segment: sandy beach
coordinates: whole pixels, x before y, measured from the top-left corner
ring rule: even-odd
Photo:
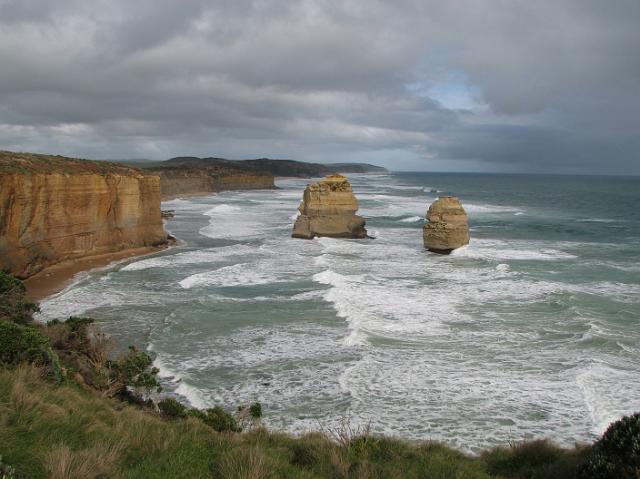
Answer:
[[[43,270],[29,278],[25,281],[28,297],[33,301],[37,302],[45,298],[61,291],[70,284],[78,273],[106,266],[112,263],[138,256],[142,256],[152,254],[167,248],[167,246],[161,246],[157,247],[143,247],[124,250],[117,252],[80,258],[66,261],[53,265]]]

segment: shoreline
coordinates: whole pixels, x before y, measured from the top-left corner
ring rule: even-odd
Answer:
[[[27,297],[32,301],[38,303],[48,297],[59,293],[71,284],[79,273],[88,272],[95,269],[108,266],[113,263],[135,257],[143,257],[169,248],[172,245],[164,245],[160,246],[150,246],[127,249],[116,252],[89,256],[63,261],[50,266],[23,281],[27,289]]]

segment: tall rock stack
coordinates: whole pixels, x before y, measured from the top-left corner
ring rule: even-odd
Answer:
[[[443,254],[448,254],[455,249],[468,244],[470,239],[467,215],[458,198],[451,196],[440,196],[429,208],[426,216],[428,223],[424,225],[423,232],[424,246],[430,251]]]
[[[293,230],[292,237],[296,238],[311,239],[317,236],[324,236],[342,238],[367,238],[367,233],[365,226],[365,221],[362,217],[355,214],[358,209],[358,202],[354,195],[350,184],[346,177],[339,175],[331,175],[318,182],[308,185],[304,192],[302,201],[299,207],[300,214],[297,218]]]

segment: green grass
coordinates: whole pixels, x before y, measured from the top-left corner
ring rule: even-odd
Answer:
[[[100,161],[66,157],[57,155],[48,155],[29,153],[4,151],[0,150],[0,174],[7,173],[53,173],[68,174],[79,173],[108,174],[110,173],[131,176],[139,175],[140,171],[131,167],[121,164],[104,161]]]
[[[547,479],[572,477],[582,455],[581,450],[564,450],[545,442],[536,442],[488,451],[480,456],[469,456],[438,443],[419,443],[365,434],[353,437],[338,435],[335,441],[320,433],[296,437],[259,428],[243,433],[219,433],[196,418],[167,419],[157,413],[135,407],[114,399],[106,399],[71,382],[58,387],[44,379],[40,370],[31,366],[22,365],[16,368],[0,368],[0,455],[5,463],[16,468],[16,478],[252,478],[436,478],[543,477]]]

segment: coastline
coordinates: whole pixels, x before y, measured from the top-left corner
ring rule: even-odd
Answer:
[[[90,271],[94,269],[104,267],[116,262],[135,257],[141,257],[155,253],[171,247],[171,245],[134,248],[111,253],[89,256],[61,262],[48,267],[25,280],[24,283],[27,289],[27,296],[31,301],[38,302],[52,295],[59,293],[72,283],[77,274]]]

